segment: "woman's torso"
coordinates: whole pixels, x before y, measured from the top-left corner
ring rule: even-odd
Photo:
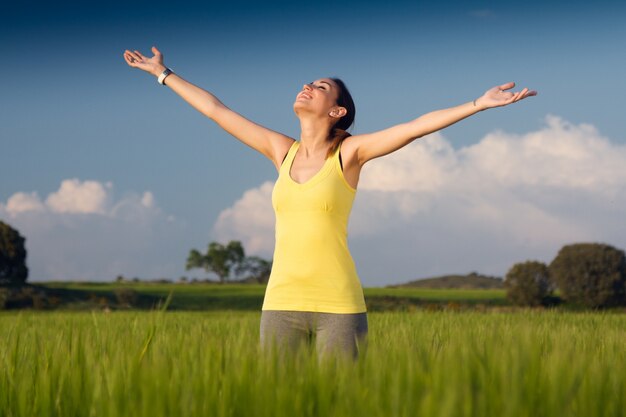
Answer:
[[[349,185],[344,178],[339,158],[339,149],[328,159],[316,174],[304,183],[297,183],[291,178],[290,171],[300,142],[294,142],[280,168],[279,175],[272,194],[272,202],[276,216],[276,243],[273,266],[262,310],[277,310],[310,311],[336,313],[358,313],[366,311],[362,290],[347,243],[347,226],[356,190]]]

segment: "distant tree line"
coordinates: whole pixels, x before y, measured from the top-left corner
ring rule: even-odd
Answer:
[[[602,308],[626,305],[626,257],[624,251],[606,244],[594,243],[579,243],[564,246],[549,265],[536,261],[531,261],[515,264],[508,272],[505,279],[505,287],[507,291],[507,298],[514,304],[524,306],[535,306],[555,304],[561,299],[572,305],[589,308]]]

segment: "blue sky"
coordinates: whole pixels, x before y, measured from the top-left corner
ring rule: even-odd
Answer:
[[[27,1],[7,9],[0,18],[0,45],[5,81],[0,98],[0,219],[17,226],[28,239],[31,280],[66,279],[110,280],[117,274],[145,277],[204,276],[200,271],[184,272],[184,261],[190,248],[203,248],[210,240],[236,238],[252,242],[254,237],[242,229],[267,235],[267,218],[246,227],[233,220],[236,206],[255,218],[255,206],[244,205],[246,192],[264,197],[263,185],[277,176],[270,162],[225,134],[149,76],[126,66],[121,52],[128,47],[146,52],[156,44],[164,54],[166,64],[185,78],[213,92],[229,106],[261,124],[297,137],[299,127],[291,106],[302,84],[323,76],[340,76],[349,85],[358,106],[354,134],[385,128],[433,110],[471,101],[496,84],[512,81],[539,91],[539,95],[509,107],[483,112],[441,132],[441,142],[450,145],[459,170],[479,171],[482,166],[468,165],[465,150],[479,149],[490,135],[532,141],[533,133],[562,137],[567,148],[579,137],[588,138],[576,146],[597,148],[597,141],[608,141],[609,150],[590,163],[603,165],[604,155],[620,155],[626,140],[624,121],[626,6],[621,2],[551,2],[482,2],[397,2],[364,5],[354,2],[294,2],[164,3],[42,4]],[[601,240],[624,248],[626,240],[612,233],[620,230],[619,207],[608,206],[596,198],[597,206],[584,208],[593,220],[581,214],[540,242],[524,237],[529,243],[500,250],[502,243],[474,254],[478,242],[504,240],[496,227],[477,241],[457,238],[454,232],[480,234],[472,217],[453,228],[467,210],[443,216],[432,208],[404,211],[405,223],[392,223],[391,209],[367,219],[381,224],[380,232],[369,234],[355,225],[350,245],[365,285],[382,285],[436,274],[477,271],[503,275],[510,264],[532,256],[548,262],[568,239]],[[559,171],[529,182],[537,186],[520,193],[515,184],[499,182],[499,191],[523,196],[522,203],[556,219],[568,218],[576,201],[595,199],[570,183],[550,183]],[[355,204],[356,224],[376,206],[377,184],[366,177],[362,199]],[[541,173],[542,163],[560,167],[564,153],[545,152],[557,159],[510,161],[525,170]],[[409,194],[380,197],[387,203],[395,198],[454,204],[406,185]],[[591,189],[599,193],[608,179],[619,195],[623,172],[617,159],[614,170]],[[271,243],[266,241],[247,245],[269,258]],[[555,203],[536,197],[538,188],[563,198]],[[478,179],[467,201],[476,204],[483,181]],[[445,179],[437,193],[452,192],[451,178]],[[496,219],[505,208],[487,199]],[[525,219],[526,231],[541,223],[536,217]],[[423,239],[401,234],[406,230],[424,231]],[[443,151],[428,146],[432,163]],[[443,255],[452,249],[456,252],[454,262]],[[391,165],[379,178],[390,175]]]

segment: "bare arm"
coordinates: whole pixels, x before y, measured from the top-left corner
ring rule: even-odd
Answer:
[[[198,87],[175,74],[171,74],[166,79],[166,85],[198,111],[214,121],[226,131],[247,145],[266,156],[279,169],[282,159],[293,142],[292,138],[257,124],[247,119],[230,109],[209,92]],[[143,56],[140,52],[125,50],[124,57],[129,66],[143,70],[157,77],[167,68],[163,64],[163,55],[153,46],[154,57],[150,58]]]
[[[537,91],[530,91],[526,88],[519,92],[505,92],[516,85],[513,82],[494,87],[476,100],[455,107],[434,111],[423,115],[412,121],[394,126],[384,130],[367,134],[353,136],[346,139],[347,145],[354,148],[359,166],[363,166],[369,160],[389,154],[405,146],[416,139],[449,126],[481,111],[490,108],[508,105],[527,97],[536,95]]]

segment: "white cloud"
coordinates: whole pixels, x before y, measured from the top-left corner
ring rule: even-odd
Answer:
[[[105,184],[95,181],[87,181],[81,182],[77,179],[67,179],[62,182],[58,191],[49,195],[46,201],[46,205],[53,211],[59,213],[88,213],[105,214],[108,208],[109,192],[112,187],[110,182]]]
[[[421,146],[407,146],[402,152],[398,152],[380,160],[387,162],[386,164],[370,163],[363,172],[358,189],[388,192],[408,191],[427,192],[434,192],[443,185],[449,173],[458,163],[457,157],[454,150],[450,144],[441,138],[441,134],[435,133],[426,140],[422,142]],[[388,158],[392,158],[391,163]]]
[[[498,132],[488,135],[478,144],[465,149],[460,153],[465,160],[464,166],[475,171],[480,175],[510,186],[522,185],[579,189],[610,191],[623,186],[626,182],[626,169],[624,162],[626,155],[626,147],[613,145],[592,126],[583,124],[575,126],[555,116],[546,117],[547,127],[540,131],[519,136]]]
[[[220,213],[214,227],[214,233],[218,241],[241,240],[247,252],[254,254],[262,254],[266,256],[273,254],[275,220],[271,204],[272,182],[266,182],[259,187],[246,191],[241,198],[230,208],[226,209]]]
[[[626,248],[626,146],[612,143],[589,124],[574,125],[556,116],[548,115],[543,129],[519,135],[498,131],[490,133],[476,144],[455,150],[441,134],[434,134],[416,141],[396,153],[368,163],[363,171],[350,225],[350,244],[362,278],[369,285],[404,281],[420,277],[456,272],[476,271],[502,275],[513,263],[532,258],[549,262],[562,245],[578,241],[601,241]],[[270,198],[272,184],[266,183],[260,187],[250,190],[231,207],[223,211],[214,226],[222,238],[235,237],[270,255],[273,243],[273,215]]]
[[[21,192],[17,192],[8,199],[5,210],[12,215],[23,212],[34,211],[44,211],[45,208],[36,192],[33,192],[29,194]],[[2,207],[0,204],[0,209]]]
[[[146,278],[175,277],[182,272],[186,251],[184,225],[165,213],[157,206],[154,196],[149,190],[141,194],[129,193],[120,198],[115,198],[113,184],[94,181],[81,181],[77,179],[63,180],[58,190],[49,194],[43,203],[36,192],[29,193],[19,192],[12,195],[5,204],[0,203],[0,218],[19,230],[26,239],[28,254],[27,262],[31,272],[29,280],[112,280],[119,274]]]

